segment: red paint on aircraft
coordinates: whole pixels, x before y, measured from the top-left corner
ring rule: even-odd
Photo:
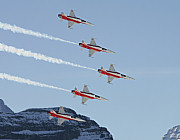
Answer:
[[[97,49],[92,46],[88,44],[81,43],[81,47],[88,49],[90,49],[94,50],[98,52],[101,52],[102,50]]]
[[[113,73],[114,72],[109,72],[105,70],[100,69],[99,71],[100,73],[108,76],[112,76],[116,78],[124,78],[120,76]],[[118,74],[119,74],[119,73],[118,72]]]
[[[66,114],[62,114],[62,115],[59,113],[58,114],[51,111],[52,112],[49,112],[51,116],[58,118],[61,118],[67,120],[76,120],[72,118],[70,118],[63,116],[61,116]]]
[[[97,99],[94,97],[88,96],[89,93],[79,91],[75,90],[74,92],[76,96],[77,95],[82,97],[86,97],[90,99]],[[84,93],[86,94],[83,94]],[[91,92],[91,94],[92,94],[92,93]]]

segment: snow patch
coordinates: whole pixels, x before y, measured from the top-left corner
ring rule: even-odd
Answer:
[[[22,130],[24,131],[12,132],[10,133],[17,134],[25,135],[23,134],[28,135],[35,135],[33,134],[37,135],[50,134],[58,133],[59,132],[63,132],[64,130],[50,131],[32,131],[28,130]]]

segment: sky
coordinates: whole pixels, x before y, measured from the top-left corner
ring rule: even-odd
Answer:
[[[6,23],[61,38],[68,41],[78,43],[84,40],[88,44],[93,36],[97,44],[111,50],[117,54],[95,53],[93,58],[88,58],[88,50],[80,50],[79,46],[73,44],[26,35],[0,29],[0,43],[22,49],[46,55],[55,58],[96,69],[102,66],[108,70],[110,64],[114,64],[115,69],[120,72],[136,79],[137,80],[114,79],[111,84],[107,84],[107,76],[99,77],[99,73],[92,70],[61,64],[54,64],[5,52],[0,52],[0,73],[5,73],[50,85],[70,90],[76,87],[81,91],[86,83],[91,92],[111,100],[109,101],[88,100],[86,105],[81,105],[81,97],[73,98],[72,94],[68,92],[59,90],[28,85],[0,79],[0,96],[11,109],[15,112],[19,112],[29,108],[65,106],[74,110],[79,114],[87,116],[96,121],[99,125],[107,128],[113,136],[114,139],[123,140],[153,140],[160,140],[169,128],[179,124],[179,120],[180,112],[178,111],[180,94],[180,62],[180,53],[180,15],[180,0],[153,0],[149,1],[139,0],[131,0],[97,1],[93,0],[89,1],[77,0],[78,1],[68,0],[70,1],[55,0],[51,1],[47,0],[33,0],[29,1],[19,0],[15,1],[5,0],[0,0],[0,22]],[[74,25],[71,30],[67,28],[67,21],[61,22],[57,15],[62,12],[68,15],[71,9],[75,10],[75,15],[88,21],[96,25],[92,26],[79,24]]]

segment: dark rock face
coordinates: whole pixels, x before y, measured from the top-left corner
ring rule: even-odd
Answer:
[[[60,126],[57,125],[57,118],[53,118],[52,120],[49,120],[49,115],[46,113],[50,111],[50,108],[37,108],[33,109],[29,109],[18,113],[1,113],[0,116],[0,139],[31,139],[35,140],[44,139],[51,139],[56,140],[54,139],[65,140],[73,140],[71,139],[78,140],[111,140],[113,139],[111,135],[107,130],[106,128],[102,127],[99,126],[96,122],[85,116],[79,115],[76,114],[76,112],[70,109],[66,108],[64,108],[65,112],[71,116],[80,118],[84,120],[86,120],[86,122],[66,121]],[[51,108],[57,112],[58,112],[59,107],[55,108]]]
[[[163,140],[180,140],[180,125],[178,126],[176,126],[168,130],[167,134],[164,135]]]
[[[7,105],[6,106],[1,98],[0,101],[0,112],[9,113],[14,113]]]
[[[0,99],[0,112],[9,113],[13,113],[13,112],[9,107],[5,105],[2,99]]]

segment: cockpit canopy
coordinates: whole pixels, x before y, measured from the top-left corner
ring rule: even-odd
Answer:
[[[121,75],[121,76],[126,77],[126,75],[122,74]]]
[[[95,97],[100,98],[100,96],[96,95],[95,96]]]
[[[81,19],[82,22],[87,22],[85,20]]]

